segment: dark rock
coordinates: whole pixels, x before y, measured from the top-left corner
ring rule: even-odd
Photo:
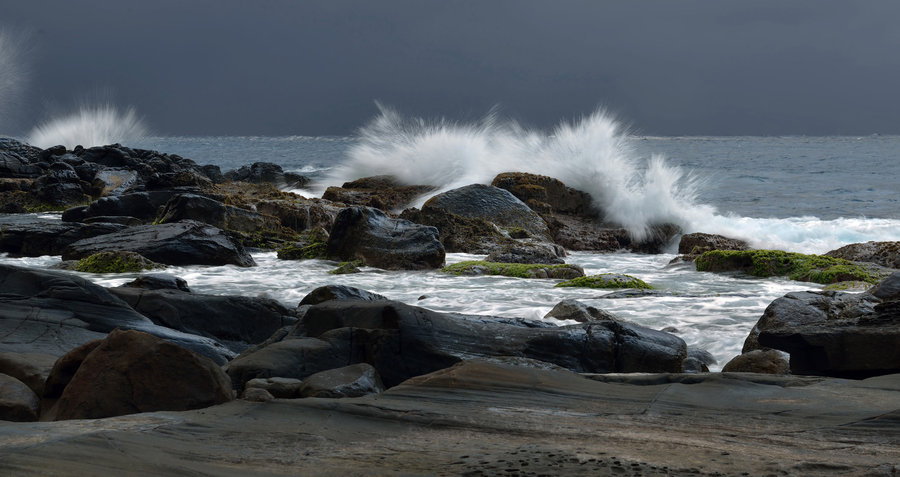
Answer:
[[[557,213],[577,215],[596,215],[591,196],[587,193],[567,186],[559,180],[545,176],[527,173],[512,172],[498,174],[490,185],[507,190],[538,213]]]
[[[27,163],[33,163],[40,162],[43,151],[42,149],[7,137],[0,137],[0,152],[16,155]]]
[[[83,180],[90,181],[94,192],[93,195],[98,196],[119,196],[131,191],[138,185],[139,177],[135,171],[125,169],[111,168],[105,168],[101,169],[98,165],[91,163],[86,163],[76,169]]]
[[[870,290],[869,293],[875,297],[884,301],[896,301],[900,300],[900,272],[895,272],[881,282]]]
[[[519,229],[523,230],[533,237],[548,241],[551,235],[546,223],[540,216],[508,191],[495,187],[478,184],[470,185],[438,194],[426,201],[422,208],[423,212],[432,209],[443,210],[452,214],[471,219],[482,219],[492,223],[504,229]]]
[[[87,355],[49,413],[48,420],[91,419],[145,412],[168,410],[176,411],[203,408],[232,400],[231,383],[223,371],[210,359],[148,334],[135,331],[115,330]]]
[[[708,351],[700,349],[690,348],[688,350],[688,357],[684,360],[685,373],[704,373],[709,372],[709,366],[717,363],[717,360]]]
[[[827,256],[858,262],[868,262],[877,264],[885,267],[897,269],[900,268],[900,241],[888,241],[882,242],[868,241],[870,242],[850,244],[835,250],[826,253]]]
[[[55,206],[61,206],[85,203],[90,201],[91,185],[80,178],[72,166],[61,162],[52,164],[46,174],[37,178],[34,183],[34,196],[38,201]]]
[[[506,245],[517,246],[517,241],[509,237],[495,225],[481,218],[466,218],[441,209],[428,208],[421,210],[413,208],[404,210],[399,217],[423,225],[433,226],[438,229],[440,240],[448,253],[463,253],[488,254]]]
[[[790,373],[790,367],[787,359],[778,351],[770,349],[766,350],[758,349],[737,356],[728,362],[722,369],[723,372],[745,372],[782,375]]]
[[[0,373],[0,421],[26,422],[37,421],[40,410],[40,401],[38,396],[27,386],[16,378]]]
[[[157,217],[161,208],[174,196],[184,192],[173,190],[161,190],[157,191],[139,192],[110,197],[104,197],[92,202],[86,206],[72,208],[65,211],[62,217],[63,221],[82,222],[89,218],[104,216],[120,216],[133,217],[141,220],[146,223],[154,221]]]
[[[157,290],[164,289],[179,290],[184,292],[191,293],[186,281],[183,279],[170,274],[162,273],[151,273],[141,275],[132,281],[122,285],[122,287],[138,288],[148,290]]]
[[[47,401],[47,407],[51,407],[59,398],[72,379],[86,357],[103,342],[103,339],[97,339],[85,343],[71,350],[63,355],[56,361],[51,369],[44,388],[43,398]]]
[[[246,401],[255,402],[269,402],[274,400],[276,398],[266,390],[261,388],[246,388],[241,395],[241,399]]]
[[[524,242],[505,245],[491,252],[485,259],[485,261],[492,262],[534,264],[560,264],[565,263],[564,258],[566,254],[564,249],[558,245],[546,243]]]
[[[543,317],[546,318],[554,318],[560,320],[572,320],[583,323],[592,321],[605,320],[610,320],[617,321],[620,319],[613,314],[604,310],[589,306],[575,299],[567,299],[560,302]]]
[[[63,252],[63,260],[83,258],[102,251],[119,250],[132,251],[140,254],[153,261],[170,265],[226,265],[230,264],[245,267],[254,266],[255,262],[239,243],[220,229],[200,222],[188,220],[181,222],[133,227],[118,232],[81,240],[68,245]]]
[[[237,170],[228,171],[223,175],[226,179],[234,181],[243,181],[253,183],[269,183],[279,187],[301,187],[309,182],[307,178],[294,174],[286,175],[281,166],[273,163],[260,162],[256,162],[249,166],[243,166]]]
[[[444,264],[445,252],[438,238],[438,231],[433,227],[419,225],[402,219],[392,219],[378,209],[356,206],[342,210],[336,219],[329,237],[326,254],[328,258],[343,261],[361,260],[365,265],[386,269],[424,269],[437,268]]]
[[[260,378],[248,380],[245,385],[245,392],[254,389],[262,389],[269,393],[273,398],[288,399],[301,398],[300,391],[303,381],[291,378],[271,377],[272,378]]]
[[[6,216],[0,217],[0,252],[7,252],[14,255],[27,256],[61,255],[65,248],[76,241],[120,231],[126,228],[125,225],[105,223],[84,224],[63,222],[54,219],[29,216]]]
[[[207,338],[188,334],[156,325],[105,289],[73,274],[63,272],[31,269],[8,265],[0,264],[0,350],[16,352],[37,352],[59,356],[82,344],[99,338],[116,328],[140,330],[192,349],[222,364],[235,355],[220,344]]]
[[[56,356],[40,353],[22,353],[0,352],[0,372],[17,379],[27,385],[33,392],[39,396],[43,396],[44,385],[57,358]]]
[[[256,203],[256,209],[259,213],[278,218],[282,226],[286,227],[298,232],[321,228],[328,230],[332,228],[335,219],[341,208],[335,206],[317,199],[300,199],[295,201],[281,200],[263,200]]]
[[[399,210],[405,208],[416,198],[434,190],[434,187],[426,185],[404,185],[391,176],[373,176],[345,183],[340,187],[328,187],[321,198],[334,202],[371,207],[387,211]]]
[[[67,269],[87,273],[129,273],[138,272],[146,270],[163,269],[165,266],[149,260],[138,253],[127,251],[103,251],[77,261],[65,261],[59,265],[59,269]]]
[[[124,301],[137,311],[158,325],[196,335],[205,336],[224,343],[235,351],[241,351],[250,344],[260,343],[270,337],[276,330],[295,323],[297,319],[293,312],[275,300],[259,297],[207,295],[186,292],[179,289],[148,289],[125,287],[108,288],[111,293]]]
[[[683,234],[679,243],[678,252],[680,254],[687,255],[695,258],[705,252],[712,250],[749,250],[749,245],[745,241],[712,234],[700,233]]]
[[[376,369],[367,363],[359,363],[354,365],[318,372],[304,379],[299,389],[301,397],[335,398],[354,397],[359,397],[383,392],[385,388]]]
[[[158,219],[157,223],[168,223],[187,220],[192,220],[205,223],[224,230],[246,234],[251,234],[261,231],[269,231],[276,233],[280,231],[280,221],[274,217],[264,215],[248,210],[225,204],[214,199],[194,194],[181,194],[173,197],[165,206]]]
[[[39,167],[30,163],[25,159],[14,153],[0,150],[0,177],[5,178],[37,178],[45,172]]]
[[[326,285],[315,289],[306,295],[299,304],[302,305],[314,305],[332,300],[350,300],[373,301],[387,300],[389,299],[381,295],[360,289],[343,285]]]
[[[342,350],[321,339],[288,337],[288,338],[244,353],[228,363],[223,368],[230,377],[235,388],[239,390],[244,388],[245,383],[253,379],[279,377],[301,379],[320,371],[342,367],[350,364],[346,350]]]
[[[226,179],[223,174],[219,166],[215,165],[204,165],[199,167],[202,173],[214,183],[217,184],[224,182]]]

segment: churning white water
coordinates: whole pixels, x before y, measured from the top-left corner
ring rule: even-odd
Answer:
[[[33,128],[28,137],[26,142],[39,147],[46,148],[58,145],[63,145],[70,149],[80,145],[84,147],[107,145],[117,143],[127,144],[138,140],[147,134],[147,129],[133,108],[129,108],[122,111],[110,104],[83,106],[71,114],[51,119]]]

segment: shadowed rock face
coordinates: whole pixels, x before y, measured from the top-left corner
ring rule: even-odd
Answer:
[[[84,343],[103,337],[115,328],[141,330],[194,350],[221,364],[235,355],[216,341],[156,325],[146,317],[136,312],[124,302],[105,289],[73,274],[61,272],[29,269],[0,263],[0,350],[18,352],[39,352],[59,356]]]
[[[409,378],[447,367],[467,358],[513,356],[540,360],[580,372],[681,372],[686,354],[686,346],[682,340],[672,335],[621,322],[597,321],[585,324],[557,327],[539,322],[440,313],[391,301],[330,300],[308,308],[301,323],[307,337],[299,339],[290,334],[286,339],[237,358],[228,365],[228,371],[237,387],[252,378],[277,376],[301,379],[315,372],[354,363],[367,362],[376,368],[387,386],[393,386]]]
[[[442,210],[463,217],[473,219],[482,219],[495,224],[503,228],[515,228],[524,230],[530,235],[548,241],[551,235],[546,223],[539,215],[508,191],[496,187],[479,184],[474,184],[441,193],[429,199],[422,207],[422,211],[426,212],[430,209]]]
[[[367,207],[355,206],[343,210],[338,214],[328,240],[326,255],[330,258],[342,261],[360,260],[369,266],[393,270],[410,269],[408,270],[431,269],[442,266],[445,258],[445,250],[438,238],[438,230],[433,227],[416,224],[406,220],[391,218],[379,210]]]
[[[86,355],[53,407],[44,420],[89,419],[163,410],[184,410],[201,408],[229,401],[232,397],[230,380],[212,360],[145,333],[115,330]]]
[[[122,250],[136,252],[153,261],[171,265],[234,265],[247,267],[256,265],[252,258],[244,249],[242,245],[220,229],[198,222],[190,220],[176,223],[131,227],[118,232],[81,240],[69,245],[63,252],[63,259],[67,260],[84,258],[99,252]]]
[[[87,224],[63,222],[58,220],[28,216],[21,216],[11,215],[0,218],[0,251],[23,256],[61,255],[63,250],[69,245],[80,240],[123,230],[127,226],[110,223],[97,223]]]

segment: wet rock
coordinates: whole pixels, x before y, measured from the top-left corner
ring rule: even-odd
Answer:
[[[850,244],[835,250],[826,253],[825,256],[840,258],[851,261],[875,263],[882,266],[896,269],[900,268],[900,241],[885,241],[881,242],[869,241],[870,242]]]
[[[301,187],[310,181],[308,178],[292,173],[285,173],[281,166],[273,163],[261,162],[256,162],[248,166],[242,166],[238,169],[225,172],[224,175],[225,179],[233,181],[243,181],[253,183],[268,183],[278,187]]]
[[[511,263],[534,264],[560,264],[565,263],[564,258],[566,254],[565,250],[560,246],[553,244],[537,242],[516,242],[518,243],[505,245],[491,252],[485,259],[485,261],[492,262]]]
[[[84,359],[47,416],[48,420],[91,419],[162,410],[185,410],[202,408],[232,400],[231,383],[227,376],[212,360],[146,333],[116,330],[98,344]]]
[[[482,261],[465,261],[452,264],[441,269],[442,272],[466,276],[493,275],[533,279],[572,279],[584,276],[584,270],[579,265],[565,264],[558,264],[552,265],[538,264],[501,263]]]
[[[187,283],[184,279],[167,273],[148,273],[140,276],[130,282],[120,285],[123,287],[138,288],[146,290],[157,290],[164,289],[179,290],[184,292],[191,293]]]
[[[875,286],[868,292],[873,296],[886,302],[889,301],[896,301],[900,300],[900,272],[895,272]]]
[[[170,265],[235,265],[245,267],[254,266],[255,262],[240,243],[220,229],[200,222],[188,220],[181,222],[133,227],[118,232],[81,240],[68,245],[63,252],[63,260],[83,258],[102,251],[122,250],[136,252],[153,261]]]
[[[39,396],[43,395],[44,385],[57,358],[56,356],[42,353],[22,353],[0,352],[0,373],[10,376],[17,379],[26,385]]]
[[[312,375],[303,380],[299,390],[301,397],[335,398],[358,397],[383,392],[385,388],[376,369],[367,363],[360,363],[352,365],[320,372]]]
[[[27,215],[28,216],[6,216],[0,217],[0,252],[7,252],[14,255],[27,256],[61,255],[64,249],[71,244],[80,240],[116,232],[123,230],[126,226],[119,224],[101,223],[85,224],[62,222],[58,220]]]
[[[6,137],[0,137],[0,152],[7,154],[14,155],[26,163],[33,163],[40,162],[42,158],[43,149]]]
[[[737,356],[728,362],[722,369],[723,372],[744,372],[783,375],[790,374],[790,366],[787,360],[782,353],[776,350],[770,349],[765,350],[757,349]]]
[[[283,226],[298,232],[322,228],[329,231],[334,223],[335,218],[342,208],[317,199],[298,199],[296,200],[265,200],[259,201],[255,204],[257,212],[278,218]]]
[[[583,323],[592,321],[605,320],[611,320],[616,321],[620,319],[610,312],[587,305],[575,299],[566,299],[555,305],[543,318],[554,318],[558,320],[572,320]]]
[[[276,234],[280,234],[280,222],[277,218],[263,215],[253,211],[225,204],[212,198],[194,194],[180,194],[169,200],[164,207],[157,221],[161,224],[190,220],[205,223],[226,231],[237,232],[246,235],[266,231]]]
[[[63,272],[31,269],[4,264],[0,264],[0,327],[0,350],[15,352],[36,352],[59,356],[80,345],[99,338],[116,328],[142,330],[194,350],[222,364],[235,355],[219,343],[204,337],[192,335],[156,325],[105,289],[73,274]]]
[[[28,422],[37,421],[40,410],[40,401],[37,395],[27,386],[16,378],[0,373],[0,421]]]
[[[43,174],[43,170],[34,164],[30,164],[28,160],[11,151],[0,150],[0,177],[5,178],[36,178]]]
[[[530,236],[546,241],[550,240],[550,231],[542,218],[525,204],[508,191],[500,188],[478,184],[473,184],[436,195],[429,199],[422,207],[423,212],[433,209],[442,210],[452,214],[471,219],[481,219],[497,225],[502,229],[523,230]]]
[[[72,166],[61,162],[52,164],[45,174],[37,178],[34,184],[34,196],[38,201],[55,206],[62,206],[85,203],[90,201],[91,185],[80,178]]]
[[[517,242],[506,234],[497,226],[486,220],[479,218],[469,218],[454,214],[442,209],[428,208],[418,209],[413,208],[404,210],[399,217],[418,224],[431,226],[438,229],[440,241],[448,253],[461,253],[488,254],[506,245],[516,246]]]
[[[387,300],[389,299],[381,295],[360,289],[343,285],[326,285],[315,289],[309,293],[301,300],[300,305],[313,305],[325,302],[331,300],[351,300],[372,301]]]
[[[252,379],[280,377],[284,378],[303,379],[317,372],[342,367],[349,364],[347,352],[322,339],[289,336],[285,339],[245,352],[222,367],[230,377],[235,389],[242,390],[246,383]]]
[[[514,172],[498,174],[492,181],[492,186],[507,190],[534,210],[543,213],[556,213],[578,215],[587,215],[596,214],[591,197],[588,193],[566,186],[563,182],[550,177],[533,174]]]
[[[144,223],[153,222],[157,217],[162,207],[173,197],[182,193],[184,191],[170,190],[159,190],[157,191],[138,192],[108,197],[103,197],[92,202],[86,206],[74,207],[65,211],[62,216],[63,221],[74,222],[84,222],[91,218],[120,216],[136,218]]]
[[[386,211],[400,210],[408,206],[414,199],[433,190],[434,187],[427,185],[404,185],[392,176],[375,176],[344,183],[341,187],[329,187],[321,198],[334,202],[371,207]]]
[[[294,324],[297,320],[295,313],[273,299],[258,297],[207,295],[187,292],[179,289],[149,289],[126,287],[115,287],[107,289],[113,294],[158,325],[195,335],[210,337],[225,344],[234,351],[240,352],[250,344],[259,343],[267,339],[278,329]]]
[[[693,260],[705,252],[712,250],[748,250],[749,246],[747,242],[742,240],[729,238],[721,235],[702,233],[692,233],[690,234],[685,234],[681,237],[678,248],[678,253],[682,255],[681,260]]]
[[[433,227],[424,226],[401,219],[392,219],[378,209],[356,206],[342,210],[336,219],[329,237],[326,254],[328,258],[340,261],[360,260],[366,265],[390,270],[407,269],[428,269],[437,268],[444,264],[445,252],[438,238],[438,231]]]

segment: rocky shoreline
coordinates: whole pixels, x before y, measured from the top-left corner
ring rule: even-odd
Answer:
[[[10,139],[0,139],[0,252],[22,256],[62,255],[64,268],[95,272],[146,270],[136,281],[106,289],[69,272],[0,265],[0,469],[15,475],[125,473],[162,475],[190,473],[279,475],[289,473],[376,475],[669,475],[794,474],[897,475],[900,387],[900,256],[898,242],[856,244],[819,256],[752,250],[742,241],[704,234],[684,234],[673,224],[657,224],[640,240],[604,219],[589,195],[551,178],[514,172],[498,175],[491,185],[472,185],[434,195],[419,210],[405,207],[432,186],[402,184],[387,176],[364,178],[328,190],[322,199],[305,199],[279,189],[308,181],[265,162],[226,172],[177,156],[119,146],[38,149]],[[774,301],[749,333],[742,353],[718,373],[708,373],[709,356],[673,334],[640,326],[569,299],[549,314],[578,324],[557,327],[541,321],[435,312],[348,287],[326,285],[290,306],[267,298],[195,294],[183,279],[155,270],[170,265],[256,265],[247,250],[270,249],[286,260],[325,258],[345,262],[342,273],[362,265],[389,270],[432,270],[442,268],[447,251],[486,254],[488,259],[444,271],[466,275],[501,274],[529,279],[569,278],[572,286],[650,288],[638,278],[619,274],[585,277],[580,267],[564,264],[567,250],[658,252],[680,238],[681,261],[696,261],[698,270],[778,276],[833,284],[833,290],[791,293]],[[61,221],[27,212],[62,211]]]

